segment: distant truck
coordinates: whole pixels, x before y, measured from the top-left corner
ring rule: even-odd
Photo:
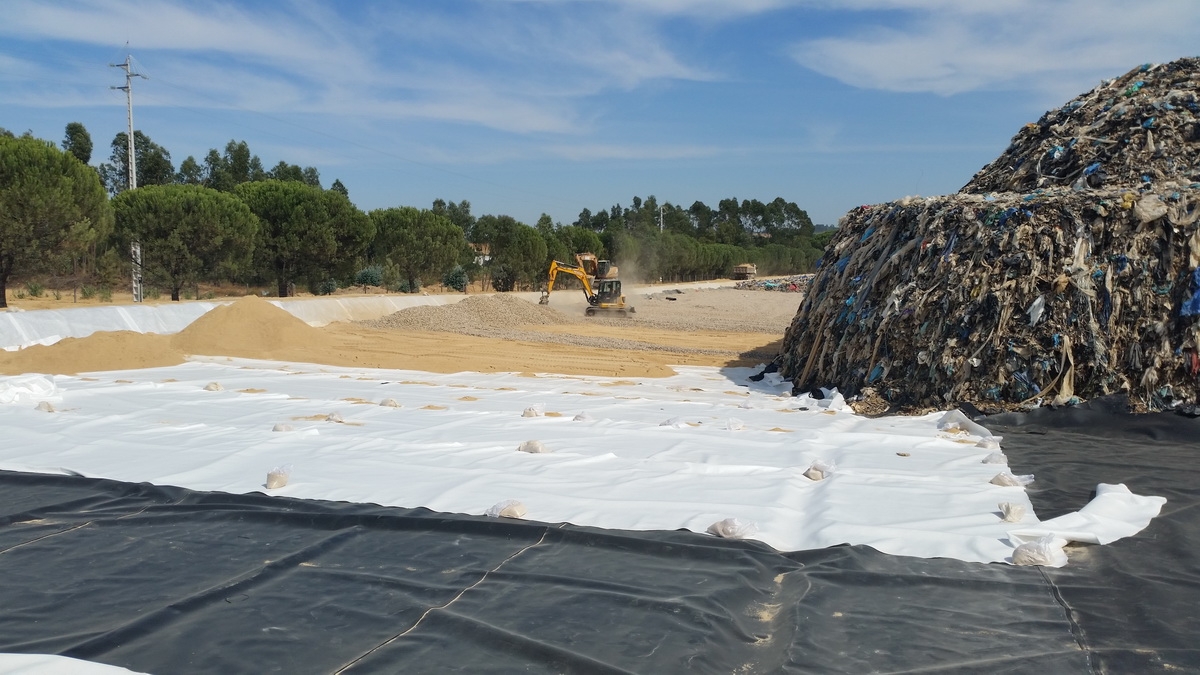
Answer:
[[[756,265],[748,263],[737,265],[733,268],[731,276],[732,280],[750,280],[755,278],[757,274]]]

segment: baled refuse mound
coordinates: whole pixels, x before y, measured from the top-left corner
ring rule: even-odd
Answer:
[[[1140,407],[1155,409],[1196,403],[1200,358],[1200,183],[1179,183],[1180,177],[1195,175],[1192,160],[1200,156],[1200,143],[1192,131],[1147,150],[1145,125],[1130,122],[1121,135],[1109,134],[1124,150],[1112,156],[1103,189],[1073,179],[1067,187],[1042,187],[1030,193],[965,193],[856,208],[843,217],[808,293],[786,335],[777,364],[798,392],[836,385],[847,396],[872,389],[896,407],[944,407],[951,402],[1064,404],[1123,391]],[[1144,84],[1122,100],[1131,106],[1141,96],[1157,96],[1145,105],[1171,103],[1178,115],[1172,128],[1195,128],[1187,102],[1195,102],[1200,59],[1189,59],[1138,71]],[[983,190],[997,165],[1017,164],[1010,183],[1019,188],[1033,187],[1020,171],[1040,150],[1014,163],[1012,147],[963,190]],[[1086,139],[1077,140],[1057,139],[1078,150]],[[1079,105],[1072,112],[1086,117],[1092,109]],[[1013,140],[1016,147],[1031,130],[1027,127]],[[1107,97],[1077,98],[1107,105]],[[1091,166],[1098,156],[1079,154]],[[1043,170],[1037,185],[1050,185]],[[1058,134],[1079,130],[1062,125]]]
[[[1185,58],[1166,64],[1140,66],[1083,94],[1022,128],[1002,155],[978,172],[960,193],[1029,192],[1039,188],[1075,186],[1081,188],[1098,188],[1178,181],[1186,184],[1200,179],[1200,102],[1196,99],[1200,83],[1200,58]]]

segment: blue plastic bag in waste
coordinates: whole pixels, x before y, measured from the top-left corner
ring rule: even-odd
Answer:
[[[1181,316],[1192,316],[1200,314],[1200,266],[1193,271],[1192,282],[1194,289],[1192,296],[1184,301],[1181,311]]]

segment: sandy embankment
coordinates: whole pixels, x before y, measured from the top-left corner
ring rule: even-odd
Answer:
[[[555,307],[544,307],[509,296],[474,296],[454,305],[414,307],[372,322],[338,323],[316,329],[259,297],[249,296],[210,311],[175,336],[121,332],[100,333],[0,355],[0,373],[13,374],[32,372],[62,374],[155,367],[183,363],[189,355],[238,357],[356,367],[417,370],[433,372],[528,372],[655,377],[673,374],[670,365],[751,366],[772,359],[802,297],[798,294],[724,289],[677,292],[631,297],[638,312],[630,319],[584,319],[581,304],[555,295]]]

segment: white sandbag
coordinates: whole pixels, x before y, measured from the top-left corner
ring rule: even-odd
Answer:
[[[384,398],[379,404],[380,406],[385,407],[399,408],[403,406],[393,398]]]
[[[225,388],[218,382],[213,381],[207,384],[203,389],[206,391],[221,391]]]
[[[728,418],[726,426],[727,430],[732,431],[739,431],[744,429],[744,423],[740,420],[736,418]]]
[[[986,436],[976,443],[975,447],[990,450],[996,451],[1000,450],[1000,442],[1002,441],[1002,437],[996,436]]]
[[[824,460],[816,460],[810,464],[809,468],[802,475],[814,481],[819,481],[823,480],[836,470],[836,466],[833,462]]]
[[[736,539],[740,539],[752,536],[757,533],[758,529],[756,524],[751,522],[744,523],[736,518],[727,518],[714,523],[707,528],[707,533],[723,538]]]
[[[56,411],[53,405],[48,401],[42,401],[37,404],[36,409],[43,412],[47,412],[52,413]]]
[[[1025,518],[1027,512],[1024,506],[1008,502],[1003,502],[998,505],[1002,515],[1002,522],[1018,522]]]
[[[20,375],[0,378],[0,404],[31,403],[36,400],[57,395],[57,388],[53,380],[46,376],[35,374]]]
[[[984,457],[981,463],[988,464],[1007,464],[1007,457],[1001,452],[993,452]]]
[[[268,472],[265,487],[268,489],[277,489],[286,486],[290,478],[291,466],[275,467]]]
[[[517,500],[509,499],[497,503],[491,507],[485,512],[487,516],[495,518],[499,517],[512,518],[517,519],[522,518],[527,514],[527,510],[524,504]]]
[[[1011,560],[1013,565],[1024,566],[1064,567],[1069,560],[1063,548],[1066,544],[1066,540],[1052,535],[1047,535],[1036,540],[1020,544],[1014,549]]]
[[[1034,475],[1015,475],[1007,471],[999,473],[989,481],[991,484],[1004,487],[1021,487],[1026,486],[1034,482]]]
[[[544,405],[540,404],[535,404],[524,409],[522,416],[526,418],[535,417],[540,417],[544,415]]]
[[[527,453],[536,454],[547,453],[551,451],[539,440],[527,440],[518,446],[518,451]]]
[[[980,438],[994,437],[992,433],[984,427],[975,422],[968,417],[960,410],[956,409],[945,413],[938,421],[937,428],[942,431],[947,431],[962,430],[972,435],[982,437]]]

